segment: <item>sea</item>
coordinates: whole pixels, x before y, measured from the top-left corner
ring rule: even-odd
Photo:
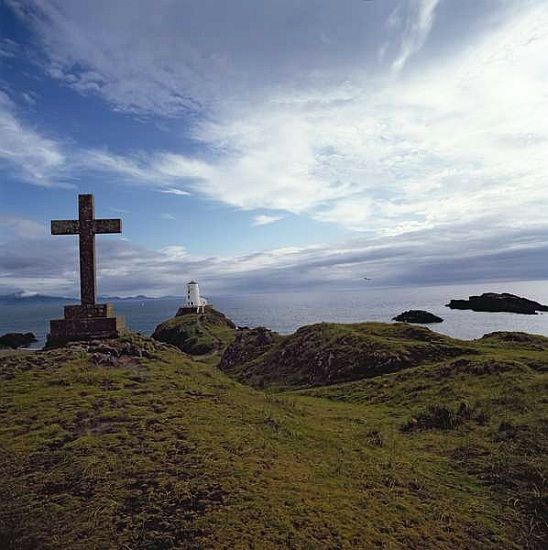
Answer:
[[[548,305],[548,280],[413,287],[395,287],[381,288],[372,286],[365,280],[361,289],[346,289],[312,290],[269,293],[241,293],[212,296],[204,294],[215,308],[223,312],[239,326],[255,327],[263,326],[284,334],[292,333],[301,326],[321,322],[350,323],[372,321],[391,322],[393,317],[408,309],[419,309],[426,310],[443,318],[444,322],[428,326],[433,330],[457,338],[469,340],[479,338],[485,334],[496,331],[519,331],[548,336],[548,313],[533,315],[505,313],[492,313],[452,310],[444,306],[452,299],[461,299],[486,292],[508,292],[543,303]],[[31,347],[40,348],[45,343],[49,319],[63,318],[63,301],[59,303],[0,305],[0,335],[9,332],[33,332],[39,340]],[[130,329],[149,336],[158,323],[174,316],[183,298],[173,298],[121,301],[114,302],[116,313],[124,316]]]

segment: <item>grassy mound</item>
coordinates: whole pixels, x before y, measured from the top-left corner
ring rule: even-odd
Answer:
[[[156,340],[176,346],[181,350],[192,355],[202,355],[222,351],[233,340],[236,327],[224,314],[208,306],[203,313],[188,313],[180,315],[166,321],[157,326],[152,336]]]
[[[506,498],[508,516],[527,518],[520,529],[518,547],[541,548],[548,542],[548,487],[546,482],[548,471],[548,433],[547,396],[548,338],[533,335],[532,338],[512,338],[513,347],[495,346],[492,338],[482,338],[477,344],[483,355],[472,359],[456,359],[372,379],[366,379],[345,384],[299,391],[299,395],[329,400],[341,404],[351,404],[364,411],[365,416],[375,420],[375,435],[382,440],[390,430],[398,428],[398,446],[412,445],[415,449],[444,459],[449,471],[459,471],[470,475],[496,502]],[[529,350],[532,341],[546,351]],[[497,547],[493,542],[486,547]]]
[[[454,358],[451,351],[443,361],[355,382],[276,394],[263,393],[235,382],[213,367],[193,360],[171,346],[134,336],[93,346],[76,345],[45,352],[15,352],[0,357],[0,548],[354,548],[543,548],[546,468],[546,372],[533,366],[548,362],[547,352],[516,345],[505,347],[492,342],[476,343],[477,354]],[[460,346],[432,333],[419,331],[417,345]],[[402,355],[411,331],[393,337]],[[388,344],[379,326],[377,338]]]
[[[226,350],[220,363],[220,369],[240,381],[259,388],[271,387],[278,388],[321,386],[381,375],[451,357],[476,353],[476,349],[470,345],[433,332],[426,328],[400,324],[368,323],[346,324],[322,323],[303,327],[290,336],[280,336],[269,331],[270,339],[257,339],[257,329],[240,332],[233,343]]]

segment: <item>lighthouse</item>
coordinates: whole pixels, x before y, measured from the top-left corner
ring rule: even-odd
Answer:
[[[183,307],[185,309],[193,310],[195,312],[199,313],[204,311],[208,301],[200,296],[200,291],[199,286],[197,282],[193,280],[187,283],[187,290],[185,300]]]

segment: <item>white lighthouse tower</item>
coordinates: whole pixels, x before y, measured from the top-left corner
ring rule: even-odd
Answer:
[[[187,283],[187,290],[185,302],[182,308],[188,309],[192,309],[198,313],[204,311],[207,304],[207,300],[201,297],[198,283],[193,280]]]

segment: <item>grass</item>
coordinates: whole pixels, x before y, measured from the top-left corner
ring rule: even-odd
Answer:
[[[147,347],[147,355],[105,365],[79,346],[40,353],[27,352],[3,355],[0,363],[0,547],[11,548],[397,548],[541,548],[546,531],[542,519],[546,509],[546,374],[542,368],[548,361],[543,342],[506,345],[494,339],[477,343],[477,353],[422,365],[386,375],[335,385],[274,393],[256,390],[232,380],[205,360],[201,363],[169,346],[128,335],[134,347]],[[446,407],[461,420],[448,426],[427,421],[434,407]],[[420,429],[405,430],[406,423],[423,418]]]
[[[155,328],[153,339],[176,346],[182,351],[195,356],[208,355],[218,356],[235,338],[235,325],[222,314],[208,305],[204,313],[191,313],[177,316],[162,323]]]
[[[479,353],[476,348],[468,343],[435,333],[426,328],[403,324],[368,323],[350,324],[321,323],[300,328],[293,335],[283,336],[274,334],[270,345],[256,346],[256,353],[249,352],[253,347],[253,339],[243,334],[238,336],[233,344],[229,347],[220,364],[220,369],[240,381],[258,388],[286,389],[328,385],[381,375],[447,358]]]

